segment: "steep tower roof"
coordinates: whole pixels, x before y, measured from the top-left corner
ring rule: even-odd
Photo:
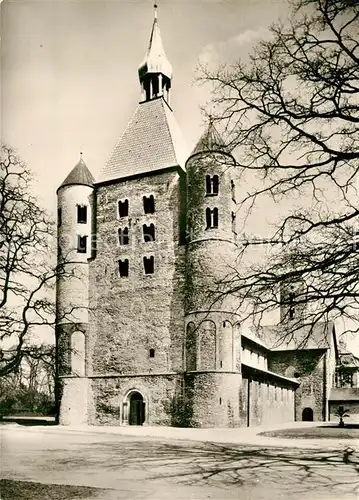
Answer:
[[[163,99],[159,98],[145,102],[139,104],[133,116],[100,175],[99,182],[103,182],[136,175],[148,173],[170,167],[177,166],[184,168],[187,152],[181,133],[172,111]]]
[[[149,73],[160,73],[170,79],[172,78],[172,67],[165,53],[162,41],[157,15],[157,6],[155,3],[154,8],[154,19],[147,52],[143,60],[138,69],[140,81]]]
[[[169,104],[172,72],[172,67],[165,54],[159,29],[157,15],[157,8],[155,4],[155,13],[148,50],[144,60],[140,65],[139,72],[143,100],[138,106],[100,175],[99,183],[148,173],[161,170],[166,168],[179,166],[184,170],[188,153],[179,128]]]
[[[191,156],[202,152],[217,151],[222,151],[226,153],[231,154],[229,149],[216,129],[214,125],[212,120],[210,120],[207,128],[199,140],[192,152]]]
[[[69,174],[65,179],[58,189],[65,186],[72,185],[79,185],[94,186],[94,178],[85,163],[82,158],[82,152],[81,157],[79,161]]]

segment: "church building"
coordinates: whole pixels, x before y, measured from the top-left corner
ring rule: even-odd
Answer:
[[[213,294],[234,264],[238,246],[236,230],[236,162],[212,123],[206,129],[192,152],[187,151],[171,107],[172,67],[164,51],[155,7],[155,14],[147,53],[138,71],[142,98],[98,179],[94,179],[82,157],[58,189],[58,260],[62,270],[57,281],[57,327],[58,372],[61,384],[60,424],[153,425],[195,427],[231,427],[306,420],[324,420],[328,418],[330,393],[337,357],[334,325],[330,323],[321,324],[305,346],[292,343],[276,346],[271,328],[259,335],[242,331],[235,298],[228,296],[213,304]]]

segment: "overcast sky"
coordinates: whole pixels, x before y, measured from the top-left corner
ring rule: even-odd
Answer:
[[[148,0],[85,1],[81,0],[46,1],[14,0],[2,2],[2,72],[1,89],[2,119],[1,128],[2,140],[14,147],[38,177],[37,189],[47,206],[53,211],[56,205],[55,190],[78,160],[80,151],[89,168],[96,177],[122,133],[140,98],[137,69],[147,49],[153,18],[153,2]],[[230,61],[247,54],[258,39],[266,35],[266,29],[269,24],[287,13],[287,0],[235,0],[231,1],[191,0],[160,0],[158,12],[159,22],[166,53],[173,66],[172,106],[189,148],[193,147],[201,132],[202,118],[199,108],[209,98],[205,89],[194,83],[195,71],[199,61],[208,62],[214,65]]]

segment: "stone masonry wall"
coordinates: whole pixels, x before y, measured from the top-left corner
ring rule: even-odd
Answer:
[[[182,380],[182,375],[172,375],[132,376],[97,378],[95,377],[91,379],[93,398],[93,403],[89,417],[89,423],[95,425],[120,425],[123,423],[124,403],[126,400],[126,395],[133,390],[140,392],[144,399],[146,408],[146,412],[145,425],[151,425],[176,426],[182,424],[183,403],[182,394],[183,387]]]
[[[247,423],[243,425],[256,426],[267,424],[276,424],[294,421],[295,412],[294,411],[294,389],[290,387],[279,384],[275,384],[267,379],[267,381],[251,379],[243,379],[243,389],[244,393],[243,398],[246,404],[242,406],[242,420]]]
[[[185,374],[185,390],[186,426],[193,427],[234,427],[240,425],[239,404],[240,397],[241,377],[240,373],[199,372]]]
[[[304,408],[311,408],[313,411],[313,417],[315,421],[325,420],[325,411],[326,407],[325,402],[326,368],[326,350],[316,350],[288,351],[271,351],[269,355],[269,370],[297,380],[300,384],[295,395],[295,403],[296,411],[295,416],[297,421],[301,421]]]
[[[182,294],[183,261],[184,255],[181,239],[184,230],[182,226],[181,185],[179,173],[172,171],[102,186],[97,188],[97,242],[96,257],[90,264],[90,317],[89,372],[95,374],[122,374],[170,372],[174,370],[182,370],[182,357],[184,322]],[[144,242],[142,238],[142,224],[155,224],[156,241]],[[155,213],[144,215],[142,197],[153,194],[155,201]],[[155,260],[154,274],[144,275],[143,257],[152,255]],[[129,259],[129,276],[121,279],[118,270],[118,259]],[[129,199],[129,217],[118,218],[118,201]],[[130,238],[129,244],[120,246],[118,242],[118,230],[128,226]],[[150,349],[154,349],[154,356],[150,357]]]

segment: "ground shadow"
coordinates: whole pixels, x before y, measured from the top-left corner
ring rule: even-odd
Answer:
[[[344,427],[342,428],[353,429],[359,429],[359,423],[345,423]],[[317,427],[324,428],[341,428],[337,425],[339,424],[331,424],[319,426]]]
[[[109,458],[106,462],[106,470],[121,473],[127,469],[135,470],[135,475],[144,473],[144,478],[155,480],[163,479],[189,485],[207,485],[230,489],[237,486],[253,491],[253,498],[262,498],[259,494],[255,497],[255,492],[261,488],[261,493],[271,488],[285,498],[289,498],[294,494],[306,494],[314,488],[316,494],[322,494],[324,498],[339,498],[343,497],[357,498],[359,493],[359,456],[357,451],[349,446],[337,450],[249,446],[232,445],[211,443],[142,441],[135,439],[123,440],[121,436],[121,442],[113,442],[91,443],[91,450],[87,450],[86,444],[82,444],[77,454],[72,453],[70,457],[56,459],[56,467],[65,469],[75,467],[103,467],[104,456]]]

